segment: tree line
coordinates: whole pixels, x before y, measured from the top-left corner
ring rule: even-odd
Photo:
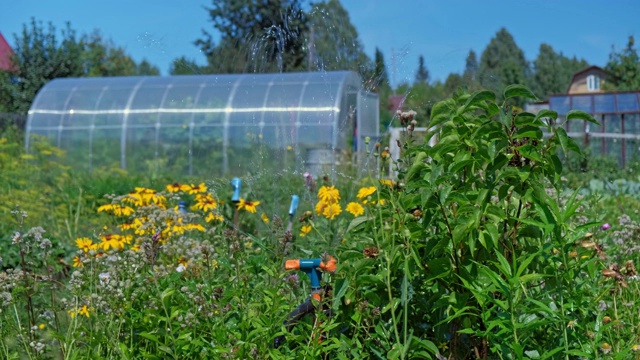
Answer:
[[[530,86],[540,99],[546,99],[549,95],[565,92],[572,75],[589,65],[585,60],[567,56],[555,50],[548,44],[541,44],[537,58],[529,63],[511,35],[505,28],[500,29],[479,56],[471,49],[465,60],[464,72],[450,74],[445,81],[430,81],[428,67],[423,56],[419,56],[415,79],[412,83],[406,82],[393,89],[390,84],[382,51],[376,47],[374,59],[370,59],[365,52],[355,27],[351,24],[348,13],[338,0],[212,0],[212,6],[207,9],[213,29],[204,30],[201,38],[195,40],[194,44],[206,57],[206,64],[200,64],[183,56],[173,60],[169,70],[170,75],[232,73],[311,71],[351,70],[358,72],[365,81],[367,89],[380,93],[381,109],[387,108],[389,95],[395,93],[406,94],[405,105],[418,111],[420,119],[427,119],[431,104],[449,96],[458,88],[499,90],[508,84],[524,84]],[[26,113],[37,91],[49,80],[61,77],[159,75],[159,69],[145,60],[137,64],[122,48],[105,39],[99,31],[78,36],[68,23],[61,33],[61,39],[52,23],[46,29],[43,24],[32,20],[16,38],[14,71],[0,71],[0,112]],[[610,89],[640,89],[640,64],[632,37],[626,49],[612,52],[606,68],[611,74]],[[388,123],[390,114],[381,114],[383,123]]]

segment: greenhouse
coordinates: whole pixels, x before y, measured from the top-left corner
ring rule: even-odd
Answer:
[[[640,157],[640,91],[622,91],[618,92],[587,94],[553,95],[549,99],[549,108],[557,112],[560,119],[564,119],[569,110],[581,110],[591,114],[594,118],[600,122],[601,126],[597,126],[584,121],[571,121],[565,123],[566,130],[571,137],[581,140],[582,149],[588,149],[592,155],[603,155],[616,157],[620,166],[625,166],[629,160]]]
[[[364,151],[364,137],[376,138],[379,134],[379,105],[377,95],[366,92],[358,73],[341,72],[211,75],[152,77],[68,78],[52,80],[40,90],[29,111],[26,127],[26,145],[28,150],[34,135],[45,136],[55,145],[66,151],[68,160],[73,166],[88,170],[119,167],[133,173],[166,172],[199,176],[217,174],[241,174],[261,168],[272,167],[279,170],[288,167],[317,171],[318,165],[335,163],[339,157],[356,161]]]

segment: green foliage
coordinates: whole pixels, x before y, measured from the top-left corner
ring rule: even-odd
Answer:
[[[571,59],[566,57],[561,53],[556,53],[550,45],[545,43],[541,44],[537,58],[533,62],[533,69],[532,88],[539,98],[544,99],[553,94],[561,94],[566,92],[570,81],[574,73],[587,67],[588,63],[584,60],[577,60],[575,57]]]
[[[278,0],[266,2],[255,0],[213,0],[211,8],[207,9],[214,28],[222,35],[218,45],[214,44],[211,35],[205,31],[205,38],[196,40],[196,44],[207,57],[208,61],[207,71],[211,73],[276,72],[281,71],[285,72],[299,70],[306,66],[305,35],[308,31],[308,22],[307,15],[302,9],[303,1],[297,0]]]
[[[513,37],[505,28],[501,28],[491,40],[481,55],[478,70],[478,79],[484,87],[496,91],[505,87],[511,84],[526,84],[528,79],[529,65],[522,50],[517,45]],[[522,107],[525,99],[518,99],[517,104]]]
[[[401,141],[402,157],[393,163],[399,179],[393,181],[376,177],[378,166],[386,168],[390,160],[379,147],[373,147],[364,177],[339,176],[334,184],[328,177],[312,181],[285,171],[257,172],[244,178],[241,197],[257,206],[256,214],[242,210],[230,200],[229,178],[206,179],[207,189],[181,184],[131,190],[136,181],[147,184],[149,180],[110,176],[91,178],[91,189],[73,198],[91,211],[78,211],[80,228],[72,235],[105,243],[118,234],[129,243],[121,249],[90,245],[70,251],[72,238],[38,228],[36,224],[54,225],[67,215],[51,211],[47,219],[36,205],[28,209],[36,214],[15,211],[2,220],[10,237],[3,240],[2,256],[15,252],[17,261],[0,274],[0,352],[4,358],[238,358],[382,358],[386,359],[481,358],[521,359],[532,358],[631,358],[638,349],[640,324],[634,303],[640,293],[634,262],[638,261],[637,239],[640,233],[637,214],[616,213],[618,221],[599,227],[613,211],[600,207],[603,199],[612,206],[624,196],[624,205],[636,205],[637,182],[618,182],[615,189],[593,181],[593,192],[566,188],[560,155],[581,151],[575,141],[569,138],[552,110],[536,115],[518,111],[507,103],[516,96],[535,100],[534,92],[518,84],[507,86],[499,96],[487,89],[471,93],[462,91],[433,105],[428,127],[434,129],[422,140],[412,130],[413,112],[398,114],[406,129]],[[20,136],[6,133],[2,142],[3,195],[17,193],[24,204],[65,203],[45,183],[68,182],[75,178],[47,155],[64,156],[50,147],[23,159],[27,181],[13,158],[22,158]],[[338,258],[338,270],[322,273],[323,299],[315,321],[305,318],[289,330],[283,325],[288,313],[309,296],[309,283],[303,273],[284,272],[283,261],[290,258],[326,258],[325,252]],[[94,213],[99,202],[86,196],[118,187],[109,204],[131,205],[133,213],[110,217]],[[290,194],[300,194],[298,213],[286,227]],[[573,110],[565,121],[596,121],[586,113]],[[200,196],[215,197],[215,208],[204,210]],[[179,200],[187,202],[187,215],[175,210]],[[273,340],[284,335],[285,343],[276,350]],[[206,214],[213,211],[223,219],[205,220]],[[76,267],[61,266],[58,253]],[[431,136],[437,136],[437,145],[427,145]],[[34,198],[35,191],[47,191],[45,196]],[[27,183],[37,188],[29,193]]]
[[[174,59],[170,67],[169,72],[172,75],[195,75],[203,73],[203,69],[193,60],[185,58],[184,56],[177,59]]]
[[[61,38],[57,37],[55,28],[50,22],[46,30],[41,22],[32,19],[30,25],[24,24],[21,36],[16,38],[13,58],[14,70],[9,72],[0,69],[0,110],[6,112],[21,113],[26,114],[33,99],[40,88],[48,81],[57,78],[79,76],[83,75],[82,52],[82,46],[75,33],[67,22],[66,28],[61,32]]]
[[[357,72],[364,78],[370,77],[372,65],[371,61],[365,53],[356,29],[350,22],[349,14],[338,0],[330,0],[314,3],[308,14],[309,32],[306,36],[309,49],[307,70],[351,70]]]
[[[129,56],[125,52],[124,48],[117,46],[103,38],[99,31],[82,36],[79,40],[68,22],[61,32],[61,39],[56,36],[57,31],[53,24],[49,23],[46,31],[42,23],[32,19],[29,27],[25,24],[21,35],[16,37],[16,44],[12,61],[15,68],[11,71],[0,70],[0,112],[6,112],[26,114],[37,92],[49,81],[57,78],[91,76],[120,76],[143,75],[159,75],[159,70],[144,59],[139,65]]]
[[[613,50],[612,51],[605,69],[611,74],[610,82],[616,90],[629,90],[636,91],[640,89],[640,58],[635,47],[634,37],[630,35],[627,45],[625,49],[617,52]]]

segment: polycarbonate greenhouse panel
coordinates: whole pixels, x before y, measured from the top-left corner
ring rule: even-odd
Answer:
[[[348,149],[353,141],[355,122],[348,114],[359,106],[356,94],[363,91],[360,77],[354,72],[319,72],[307,73],[199,75],[164,77],[129,77],[58,79],[51,81],[40,90],[29,112],[26,129],[27,149],[32,135],[42,135],[66,150],[75,164],[88,169],[117,165],[133,172],[166,171],[194,174],[217,172],[234,173],[251,169],[252,164],[269,162],[274,166],[287,166],[300,161],[300,156],[311,149],[329,149],[333,151]],[[358,125],[368,133],[378,129],[378,113]],[[369,108],[355,112],[370,115],[373,104],[366,103]],[[369,95],[377,110],[377,95]]]

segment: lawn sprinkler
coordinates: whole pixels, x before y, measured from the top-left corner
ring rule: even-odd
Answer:
[[[294,216],[298,206],[299,202],[299,196],[297,195],[292,195],[290,204],[289,213],[289,220],[287,228],[287,231],[290,232],[292,231],[293,223]]]
[[[240,196],[242,181],[240,178],[232,178],[231,183],[231,185],[233,189],[233,193],[231,199],[232,203],[233,203],[235,208],[234,210],[233,223],[235,228],[238,229],[239,223],[239,210],[237,206],[237,205],[240,201]]]
[[[231,184],[233,188],[233,194],[231,200],[232,202],[237,203],[240,201],[240,196],[242,180],[239,178],[234,178],[231,180]]]
[[[178,205],[178,209],[179,213],[183,214],[187,214],[186,205],[184,201],[180,201]]]
[[[316,325],[315,312],[317,306],[321,306],[325,312],[330,312],[330,308],[322,303],[323,296],[325,292],[320,284],[321,272],[326,271],[331,272],[335,272],[337,267],[337,261],[334,257],[329,255],[323,260],[322,258],[300,259],[293,259],[285,261],[285,270],[300,270],[305,272],[309,278],[311,283],[311,294],[306,300],[290,313],[284,323],[289,333],[299,320],[308,315],[313,316],[314,329]],[[286,336],[282,335],[275,338],[274,345],[277,349],[284,341]]]

